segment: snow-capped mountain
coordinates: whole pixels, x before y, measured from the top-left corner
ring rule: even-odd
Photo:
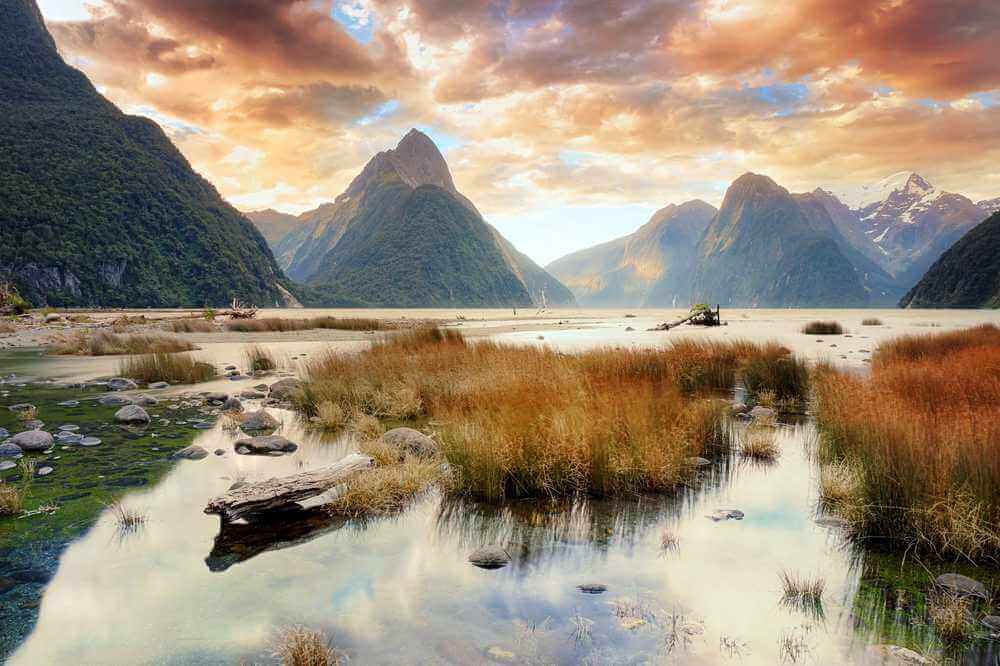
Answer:
[[[991,215],[996,212],[1000,211],[1000,197],[992,199],[979,201],[976,205],[987,215]]]
[[[987,211],[963,195],[946,192],[935,187],[917,173],[900,172],[870,185],[826,191],[847,207],[857,227],[844,235],[862,253],[874,259],[905,286],[912,286],[938,257],[967,232],[986,217]],[[850,218],[844,219],[843,210],[828,202],[827,206],[832,216],[839,212],[841,225],[851,224]]]

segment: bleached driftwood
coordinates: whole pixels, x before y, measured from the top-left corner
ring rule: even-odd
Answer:
[[[698,305],[691,308],[690,312],[686,315],[672,322],[665,323],[648,330],[655,331],[666,331],[686,323],[694,325],[711,326],[716,326],[721,325],[721,318],[719,305],[714,312],[708,305]]]
[[[317,470],[245,485],[230,491],[211,500],[203,511],[207,514],[217,514],[225,522],[235,521],[248,514],[277,509],[324,493],[358,473],[374,466],[374,461],[370,457],[355,453],[347,456],[330,466]]]

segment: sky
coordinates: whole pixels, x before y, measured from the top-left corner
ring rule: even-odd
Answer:
[[[430,135],[445,155],[458,187],[518,248],[543,264],[571,251],[632,232],[662,205],[699,198],[718,206],[729,183],[747,170],[768,175],[793,192],[870,183],[898,171],[917,171],[938,187],[980,199],[1000,197],[1000,2],[991,0],[350,0],[38,0],[64,58],[87,74],[103,93],[124,110],[157,120],[195,167],[241,210],[272,208],[296,214],[337,197],[375,152],[393,147],[412,126]]]

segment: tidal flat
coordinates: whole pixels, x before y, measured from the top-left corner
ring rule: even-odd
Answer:
[[[310,363],[331,349],[360,354],[378,336],[361,331],[216,332],[178,333],[200,348],[190,353],[220,369],[241,366],[247,345],[257,345],[278,358],[278,369],[267,375],[124,393],[155,396],[148,427],[114,425],[115,407],[98,404],[107,387],[64,385],[117,374],[121,357],[51,357],[34,348],[5,351],[0,359],[0,427],[16,433],[21,422],[6,406],[31,402],[50,433],[67,424],[102,440],[99,446],[55,445],[51,452],[24,455],[36,461],[22,517],[0,518],[0,617],[4,618],[0,652],[12,663],[279,663],[276,641],[292,626],[318,632],[353,663],[816,663],[904,663],[918,656],[930,663],[992,663],[1000,652],[982,618],[995,616],[1000,574],[992,565],[903,553],[853,537],[820,500],[819,432],[808,408],[769,425],[772,455],[766,459],[742,454],[739,446],[710,453],[685,483],[665,493],[632,492],[607,498],[578,494],[488,501],[434,487],[390,515],[348,519],[309,505],[255,522],[225,524],[202,511],[208,501],[233,486],[325,467],[360,447],[360,432],[323,430],[286,404],[265,407],[297,450],[282,456],[239,455],[234,444],[246,434],[232,428],[204,392],[239,394],[293,375],[305,377]],[[993,312],[825,311],[722,311],[730,325],[708,330],[686,327],[665,333],[644,330],[671,318],[672,312],[554,312],[539,316],[499,312],[359,311],[359,316],[434,321],[471,338],[575,352],[603,347],[656,348],[680,339],[776,341],[810,362],[824,361],[864,376],[877,342],[906,334],[937,333],[1000,320]],[[975,602],[972,633],[959,643],[943,639],[936,628],[929,603],[938,574],[959,573],[984,584],[989,598]],[[815,604],[789,603],[782,576],[824,582]],[[506,566],[488,570],[471,565],[468,556],[481,547],[499,548],[510,558]],[[837,320],[845,333],[829,337],[804,335],[801,328],[812,320]],[[145,518],[135,529],[122,530],[115,502]],[[172,454],[194,444],[210,454],[200,459],[175,459]],[[0,473],[4,483],[22,484],[24,471],[18,465]],[[246,412],[263,407],[264,394],[241,399]],[[432,416],[414,425],[431,433],[441,426]],[[725,400],[748,399],[739,383]],[[874,313],[883,324],[861,326]],[[283,310],[280,317],[317,316]]]

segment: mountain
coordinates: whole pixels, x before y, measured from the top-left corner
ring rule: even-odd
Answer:
[[[332,202],[297,217],[298,226],[271,245],[289,276],[304,283],[322,299],[349,299],[373,306],[394,307],[529,307],[533,305],[573,305],[573,295],[561,283],[511,245],[495,228],[485,222],[473,203],[456,189],[446,162],[432,140],[414,128],[392,149],[376,154],[342,194]]]
[[[827,193],[847,207],[855,219],[853,229],[843,234],[857,249],[875,261],[906,287],[913,285],[934,261],[958,239],[983,219],[984,209],[964,196],[939,190],[918,174],[911,172],[900,172],[874,184],[851,189],[844,189]],[[841,225],[842,230],[853,225],[846,217]],[[831,216],[838,216],[830,209]]]
[[[992,199],[979,201],[976,205],[986,214],[989,215],[993,213],[1000,211],[1000,197]]]
[[[937,260],[919,282],[901,301],[901,307],[922,308],[1000,308],[1000,212],[997,212],[967,233]]]
[[[282,239],[302,225],[300,219],[296,216],[271,209],[247,212],[245,214],[263,236],[267,242],[272,247]]]
[[[197,174],[156,124],[144,118],[126,115],[98,93],[86,77],[61,59],[34,0],[0,0],[0,191],[0,273],[12,280],[34,304],[130,306],[227,305],[234,297],[263,306],[294,302],[264,238],[245,217],[221,199],[215,188]]]
[[[847,241],[835,238],[833,222],[828,215],[823,216],[821,202],[799,200],[766,176],[748,173],[733,182],[727,191],[720,209],[697,246],[691,290],[694,300],[716,303],[731,307],[851,307],[870,305],[872,298],[857,269],[845,255],[841,245]]]
[[[599,307],[672,307],[677,302],[688,303],[687,289],[694,249],[717,210],[699,199],[679,205],[669,205],[657,211],[646,224],[632,234],[563,257],[549,264],[546,269],[570,288],[581,305]]]

